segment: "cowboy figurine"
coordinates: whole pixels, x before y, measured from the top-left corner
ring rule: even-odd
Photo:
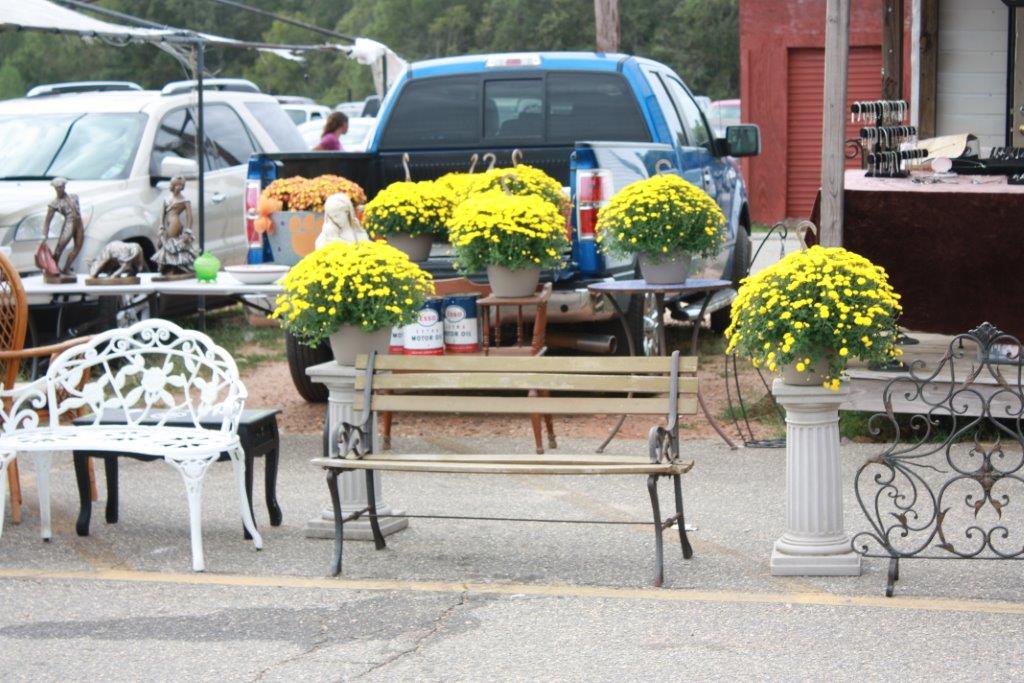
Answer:
[[[84,230],[78,196],[66,192],[66,178],[58,177],[52,180],[51,185],[55,188],[56,198],[48,204],[47,212],[43,222],[43,236],[40,250],[44,250],[49,234],[50,223],[56,213],[62,214],[64,220],[55,249],[52,254],[53,264],[59,272],[51,275],[71,275],[71,269],[82,247],[84,240]],[[60,267],[60,257],[72,240],[73,244],[63,267]]]

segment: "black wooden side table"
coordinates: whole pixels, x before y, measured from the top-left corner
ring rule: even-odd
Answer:
[[[243,410],[239,425],[238,433],[245,456],[245,487],[250,510],[253,506],[253,470],[255,457],[264,457],[264,479],[265,497],[271,525],[279,526],[284,518],[276,498],[276,485],[279,457],[279,434],[277,424],[278,409]],[[105,513],[106,522],[112,524],[118,522],[118,457],[126,457],[145,461],[162,460],[157,457],[122,452],[76,451],[72,452],[80,502],[80,511],[75,530],[79,536],[88,536],[92,506],[87,464],[87,458],[103,458],[107,490],[107,501]],[[119,410],[106,410],[101,419],[101,424],[125,424],[124,413]],[[172,416],[164,424],[169,427],[178,426],[194,426],[190,417],[183,412],[180,416]],[[202,426],[215,429],[220,428],[221,418],[200,421]],[[162,411],[154,411],[151,417],[142,423],[156,423],[162,416]],[[88,417],[75,420],[73,424],[93,424],[93,418]],[[221,454],[219,461],[229,460],[227,452]],[[247,530],[243,535],[249,539]]]

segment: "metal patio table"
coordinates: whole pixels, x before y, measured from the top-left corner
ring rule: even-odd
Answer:
[[[702,305],[692,333],[690,353],[694,356],[698,356],[700,324],[714,293],[733,287],[732,281],[724,280],[692,278],[678,284],[651,284],[642,279],[601,282],[589,285],[589,291],[604,296],[612,306],[623,328],[630,354],[637,355],[637,347],[624,313],[615,296],[630,295],[653,296],[655,304],[653,347],[642,349],[648,355],[667,355],[664,320],[665,300],[666,295],[681,295],[703,294]],[[737,446],[727,435],[710,412],[698,387],[697,397],[703,413],[712,427],[731,449],[736,450]],[[617,434],[625,420],[624,414],[619,419],[606,439],[597,450],[602,452]]]

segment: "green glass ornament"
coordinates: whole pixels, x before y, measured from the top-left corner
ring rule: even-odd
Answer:
[[[221,267],[221,261],[214,255],[209,252],[205,252],[194,260],[193,266],[197,281],[202,282],[215,282],[219,271]]]

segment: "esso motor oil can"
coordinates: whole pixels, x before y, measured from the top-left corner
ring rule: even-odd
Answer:
[[[426,300],[423,306],[418,313],[416,322],[405,326],[403,332],[404,355],[444,355],[444,347],[443,302],[441,298],[432,298]]]
[[[471,353],[480,351],[480,336],[479,321],[477,313],[477,300],[480,294],[474,293],[448,295],[444,300],[444,344],[446,353]]]

